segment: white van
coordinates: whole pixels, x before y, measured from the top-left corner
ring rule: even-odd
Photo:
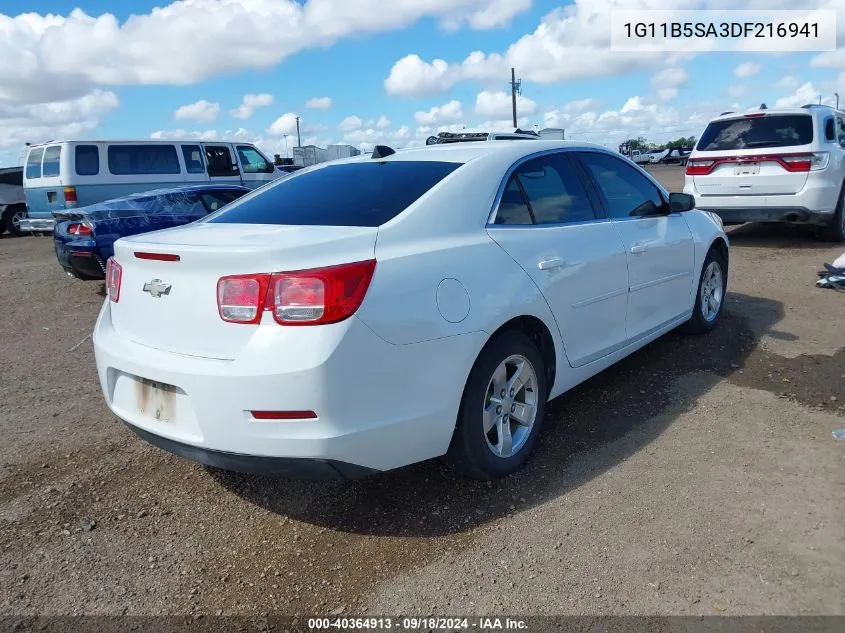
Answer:
[[[212,183],[240,185],[255,188],[284,175],[251,143],[184,141],[148,139],[124,141],[53,141],[29,147],[25,163],[23,183],[28,216],[19,221],[22,231],[52,231],[54,222],[52,212],[72,208],[86,206],[137,192],[195,184]]]

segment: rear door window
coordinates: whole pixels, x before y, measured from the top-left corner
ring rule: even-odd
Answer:
[[[322,167],[285,178],[253,195],[248,196],[213,215],[206,217],[207,222],[223,223],[377,227],[394,218],[447,176],[460,167],[461,163],[426,161],[387,161],[351,163]]]
[[[41,165],[44,152],[44,148],[38,148],[30,151],[27,160],[25,172],[26,179],[37,179],[41,177]]]
[[[60,144],[55,146],[50,146],[45,149],[43,161],[42,172],[42,177],[57,177],[60,173],[60,166],[61,148]]]
[[[814,137],[812,116],[799,114],[792,115],[767,115],[759,117],[713,121],[706,128],[697,145],[697,151],[723,151],[775,147],[782,147],[806,145],[812,143]]]
[[[85,176],[91,176],[99,174],[99,148],[95,145],[78,145],[75,149],[75,170],[78,175]]]
[[[516,174],[525,193],[536,224],[562,224],[594,220],[596,216],[586,192],[572,165],[564,155],[537,158],[527,162],[517,169]]]
[[[180,174],[181,170],[175,145],[111,145],[108,149],[108,157],[109,171],[114,175],[149,175]]]

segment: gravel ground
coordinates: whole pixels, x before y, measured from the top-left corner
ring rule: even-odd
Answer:
[[[504,481],[486,484],[458,479],[434,461],[357,482],[290,482],[218,472],[184,461],[145,444],[110,415],[99,393],[89,335],[102,299],[102,284],[69,279],[59,270],[49,237],[0,239],[0,324],[5,335],[0,357],[0,615],[109,614],[551,614],[845,614],[845,443],[832,440],[831,430],[845,426],[845,295],[815,288],[816,271],[844,249],[815,241],[810,230],[752,225],[732,229],[732,275],[724,320],[719,330],[703,338],[670,334],[551,404],[539,450],[525,471]],[[671,189],[680,190],[681,170],[674,167],[653,170]]]

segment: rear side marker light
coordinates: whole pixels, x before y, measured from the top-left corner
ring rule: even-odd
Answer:
[[[180,261],[180,256],[176,254],[143,252],[135,252],[134,254],[136,258],[146,260],[173,262]]]
[[[223,277],[217,283],[218,312],[225,322],[252,324],[259,323],[265,310],[270,311],[277,323],[284,325],[320,325],[340,322],[352,316],[359,308],[369,287],[376,265],[375,259],[315,269],[268,274],[264,273]]]
[[[274,420],[288,420],[311,419],[317,419],[316,413],[312,411],[251,411],[252,417],[257,420],[267,421]]]
[[[110,300],[116,303],[119,301],[122,277],[122,267],[113,258],[109,258],[107,262],[106,271],[106,282],[107,294]]]

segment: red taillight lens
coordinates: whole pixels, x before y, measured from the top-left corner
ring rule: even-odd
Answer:
[[[349,318],[360,307],[371,281],[375,268],[375,259],[342,265],[310,270],[274,274],[271,279],[270,291],[272,303],[273,316],[278,323],[288,325],[314,325],[336,323]]]
[[[311,419],[316,419],[317,417],[316,413],[312,411],[251,411],[252,417],[256,420],[288,420]]]
[[[688,160],[685,172],[688,175],[705,175],[709,173],[715,165],[715,160]]]
[[[122,277],[122,267],[113,258],[109,258],[107,262],[106,273],[106,284],[108,297],[115,303],[119,301],[120,292]]]
[[[265,299],[270,277],[267,273],[258,275],[248,275],[230,276],[222,278],[218,281],[217,290],[218,311],[224,321],[236,323],[258,323],[261,319],[265,303]]]
[[[227,322],[252,324],[259,323],[265,309],[271,311],[277,323],[285,325],[320,325],[340,322],[352,316],[360,306],[369,287],[376,265],[376,260],[370,260],[322,268],[281,273],[230,276],[219,279],[217,288],[218,308],[221,318]]]
[[[76,205],[78,201],[77,196],[77,192],[75,187],[64,187],[64,193],[65,203],[69,205]]]
[[[802,155],[784,156],[780,159],[788,171],[795,172],[809,172],[811,168],[813,160],[813,155],[809,154],[810,155]]]
[[[85,236],[89,236],[93,234],[92,227],[86,224],[82,223],[74,223],[69,225],[67,230],[68,234],[72,235]]]

